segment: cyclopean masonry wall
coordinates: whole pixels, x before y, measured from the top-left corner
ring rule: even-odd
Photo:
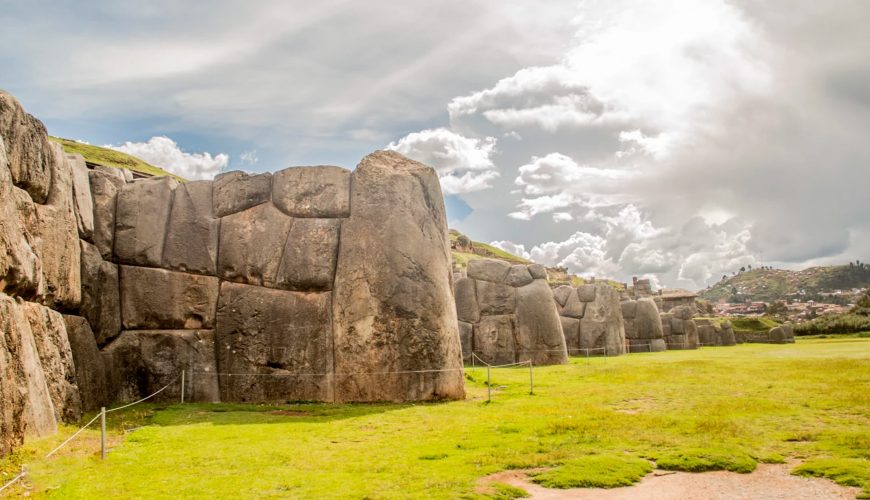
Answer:
[[[698,327],[693,319],[693,312],[691,306],[679,306],[672,309],[668,312],[660,315],[662,323],[665,342],[666,341],[668,350],[674,350],[697,349],[699,345]]]
[[[0,456],[21,444],[25,435],[42,436],[56,432],[58,423],[76,421],[81,417],[82,403],[77,382],[77,375],[64,319],[59,311],[77,311],[81,302],[78,237],[92,230],[87,218],[77,219],[74,206],[80,185],[73,172],[84,165],[80,158],[68,158],[58,145],[49,142],[43,124],[25,112],[12,96],[0,90]]]
[[[471,351],[485,362],[492,364],[505,364],[530,360],[536,365],[557,364],[567,363],[567,353],[558,315],[553,303],[552,292],[546,280],[546,269],[540,265],[511,265],[500,260],[480,259],[468,261],[467,276],[457,279],[454,285],[457,314],[463,353],[466,362],[471,362]]]
[[[271,174],[226,173],[213,181],[180,182],[168,177],[135,180],[125,171],[100,166],[89,170],[81,156],[64,154],[60,146],[49,141],[44,126],[7,93],[0,91],[0,455],[20,444],[25,434],[39,436],[54,432],[59,421],[76,421],[84,410],[149,394],[187,371],[187,395],[201,401],[277,401],[311,399],[327,401],[418,400],[464,397],[461,354],[453,301],[446,219],[436,172],[393,152],[381,151],[365,157],[354,172],[337,167],[298,167]],[[178,383],[158,395],[165,400],[178,397]]]
[[[621,311],[625,326],[625,334],[628,341],[630,352],[660,352],[666,350],[667,346],[664,339],[662,322],[658,308],[653,298],[642,298],[637,300],[630,300],[621,302]]]
[[[619,293],[607,284],[596,283],[573,287],[565,285],[556,288],[553,293],[568,351],[572,355],[603,355],[611,356],[625,354],[626,332],[621,311]]]
[[[132,399],[166,385],[184,369],[194,374],[188,392],[195,400],[256,402],[296,400],[341,401],[408,401],[464,397],[460,349],[452,300],[446,218],[438,179],[431,168],[383,150],[365,157],[354,172],[331,166],[289,168],[273,174],[225,173],[214,180],[180,184],[166,177],[135,181],[118,191],[115,219],[114,256],[119,265],[121,332],[104,350],[111,366],[110,391],[122,400]]]

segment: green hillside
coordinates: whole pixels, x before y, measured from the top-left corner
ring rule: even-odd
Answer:
[[[170,173],[163,169],[152,165],[134,156],[121,152],[105,148],[56,137],[50,137],[51,140],[62,145],[65,152],[73,154],[81,154],[84,158],[86,162],[117,168],[125,168],[135,172],[153,176],[171,176],[183,180],[180,177]]]
[[[832,300],[826,295],[838,291],[849,291],[856,288],[870,288],[870,266],[863,263],[852,263],[848,265],[815,267],[799,271],[793,271],[777,269],[756,269],[732,275],[699,293],[700,298],[712,301],[724,300],[733,302],[752,301],[763,301],[768,302],[790,298],[800,298],[804,300]]]
[[[517,256],[488,244],[467,239],[471,247],[476,251],[475,253],[456,250],[452,250],[453,259],[460,268],[466,267],[469,260],[488,258],[502,260],[515,264],[530,264],[529,260]],[[457,230],[451,229],[449,235],[451,243],[455,243],[462,238],[467,238]]]

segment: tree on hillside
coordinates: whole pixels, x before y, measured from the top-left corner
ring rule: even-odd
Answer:
[[[787,306],[782,300],[778,300],[771,303],[765,310],[765,314],[770,316],[783,315],[787,313]]]

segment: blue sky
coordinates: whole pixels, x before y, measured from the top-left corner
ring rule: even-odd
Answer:
[[[367,153],[387,146],[437,168],[454,226],[472,236],[551,265],[562,265],[579,274],[627,279],[648,275],[664,286],[698,289],[747,264],[804,267],[866,258],[870,252],[870,223],[865,209],[870,155],[866,134],[870,120],[870,40],[865,33],[870,11],[862,0],[695,0],[507,2],[469,1],[418,2],[352,1],[294,2],[17,2],[0,0],[0,87],[12,93],[56,135],[127,150],[188,177],[208,178],[222,169],[275,170],[294,165],[335,164],[351,168]]]

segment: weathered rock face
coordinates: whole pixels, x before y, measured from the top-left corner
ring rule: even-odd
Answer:
[[[294,220],[281,212],[270,203],[261,203],[253,208],[224,217],[221,221],[220,246],[218,261],[218,273],[221,278],[231,281],[275,288],[282,255]]]
[[[286,240],[275,283],[276,287],[281,289],[307,291],[307,290],[322,291],[331,290],[334,282],[338,253],[341,219],[308,218],[306,219],[295,219]]]
[[[168,177],[157,177],[135,182],[124,186],[117,195],[117,207],[116,211],[114,253],[120,263],[156,267],[161,267],[164,243],[173,194],[178,184],[176,180]]]
[[[344,168],[332,166],[319,166],[317,167],[297,167],[285,169],[274,174],[272,185],[272,200],[276,207],[291,217],[311,218],[347,218],[350,214],[350,198],[351,172]]]
[[[93,206],[88,171],[82,155],[66,155],[67,161],[71,169],[73,188],[73,198],[74,208],[78,229],[79,237],[87,241],[92,241],[94,229]]]
[[[439,182],[434,170],[391,151],[380,151],[365,157],[351,176],[351,216],[343,221],[333,300],[335,339],[336,401],[417,400],[464,397],[461,351],[450,274],[451,266],[446,216]],[[394,372],[388,375],[369,375],[373,372]]]
[[[87,319],[91,327],[97,343],[102,346],[117,336],[121,330],[121,314],[118,265],[103,260],[97,247],[84,241],[80,241],[81,259],[82,298],[80,310],[81,314]]]
[[[256,402],[279,402],[291,400],[333,400],[333,349],[331,293],[306,293],[285,291],[225,282],[221,287],[216,336],[219,369],[221,373],[253,374],[227,377],[221,381],[222,396],[225,400]]]
[[[700,342],[697,325],[692,318],[694,313],[689,306],[680,306],[671,309],[670,312],[661,315],[663,323],[665,338],[668,350],[675,350],[698,349]],[[667,326],[665,328],[665,322],[667,322]]]
[[[621,309],[625,327],[625,331],[631,352],[657,352],[665,350],[666,346],[664,339],[662,321],[656,304],[652,298],[641,298],[641,299],[622,302]]]
[[[697,328],[699,342],[699,346],[716,346],[721,345],[716,329],[710,320],[702,320],[700,319],[695,321]]]
[[[0,137],[5,145],[5,154],[14,184],[25,190],[36,204],[44,204],[48,198],[52,180],[52,168],[57,160],[50,145],[45,127],[41,122],[24,111],[20,104],[12,95],[0,90]]]
[[[102,406],[106,406],[111,403],[107,386],[107,375],[102,356],[88,321],[83,317],[68,315],[63,315],[72,357],[76,372],[76,379],[81,401],[82,409],[86,411],[97,411]]]
[[[239,171],[232,171],[217,176],[214,181],[213,192],[213,213],[218,217],[222,217],[246,210],[257,205],[267,202],[271,197],[271,188],[272,174],[267,173],[252,175]]]
[[[214,327],[215,310],[218,296],[219,280],[215,277],[203,276],[166,270],[129,266],[121,266],[120,272],[121,306],[122,327],[126,330],[177,329],[210,329]]]
[[[180,373],[185,370],[186,400],[202,402],[219,401],[218,378],[216,374],[214,331],[208,330],[161,330],[157,331],[142,330],[138,331],[125,331],[102,352],[109,373],[107,385],[118,400],[129,401],[151,394],[168,385],[169,386],[152,400],[158,401],[180,401]]]
[[[576,288],[564,285],[554,289],[554,301],[558,314],[560,315],[568,353],[576,356],[601,355],[615,356],[625,353],[626,333],[619,293],[609,285],[598,283],[582,285]]]
[[[215,275],[216,273],[220,219],[214,217],[212,207],[212,182],[204,181],[195,181],[182,184],[176,188],[166,232],[163,253],[163,267],[176,270],[202,274]]]
[[[97,247],[103,259],[111,260],[113,256],[117,194],[125,184],[124,176],[111,173],[104,170],[94,170],[89,172],[89,176],[93,207],[94,230],[93,237],[93,242]]]
[[[56,421],[77,421],[81,415],[81,402],[76,381],[76,373],[65,325],[62,314],[36,303],[24,302],[23,306],[32,333],[55,412]]]
[[[736,338],[734,330],[732,325],[729,321],[725,321],[720,325],[719,332],[719,340],[721,345],[726,346],[732,346],[736,345]]]
[[[469,261],[467,277],[458,279],[454,285],[456,308],[461,320],[473,325],[472,339],[468,344],[479,358],[490,364],[504,364],[531,360],[535,365],[567,363],[567,355],[561,323],[554,307],[553,295],[544,278],[533,278],[532,266],[518,265],[512,266],[502,261],[481,259]],[[464,358],[470,358],[470,352],[464,351]],[[535,270],[534,275],[541,276],[540,270]]]
[[[0,93],[0,380],[0,454],[19,444],[26,432],[37,436],[55,431],[59,419],[76,420],[82,411],[120,400],[139,399],[170,383],[157,399],[176,400],[180,391],[179,372],[186,371],[187,397],[203,401],[280,401],[307,399],[331,401],[414,400],[464,397],[460,337],[453,300],[446,218],[436,172],[390,151],[367,156],[354,173],[337,167],[292,168],[273,175],[224,174],[214,181],[182,183],[168,178],[134,179],[129,172],[98,166],[89,171],[79,155],[65,155],[59,146],[48,142],[43,127],[6,94]],[[507,269],[498,284],[511,290],[505,299],[496,289],[492,307],[540,287],[535,280],[547,274],[541,267]],[[540,330],[550,319],[511,305],[511,341],[516,327],[523,346],[552,341]],[[464,322],[460,332],[469,352],[474,340],[474,325]],[[479,319],[480,307],[470,313]]]

